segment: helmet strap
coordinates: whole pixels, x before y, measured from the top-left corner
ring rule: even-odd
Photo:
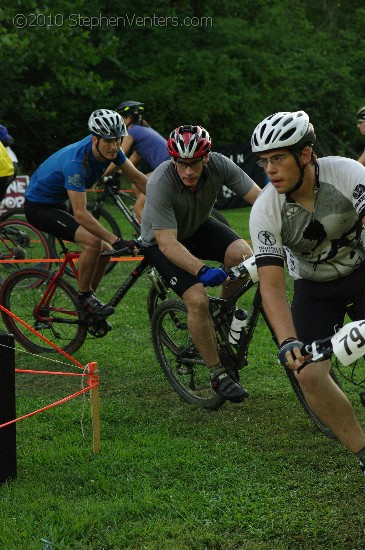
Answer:
[[[307,164],[303,166],[300,159],[300,152],[293,150],[292,153],[300,170],[301,174],[299,179],[295,185],[290,191],[290,192],[286,194],[289,198],[291,194],[299,190],[302,185],[304,180],[305,170]]]
[[[95,145],[96,149],[101,157],[107,161],[110,162],[110,159],[106,158],[101,152],[98,145],[101,138],[99,136],[95,136],[97,137],[97,141]]]

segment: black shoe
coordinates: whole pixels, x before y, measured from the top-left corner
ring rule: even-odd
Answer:
[[[248,394],[246,389],[232,379],[228,373],[224,369],[213,375],[211,381],[211,385],[212,389],[222,397],[227,400],[237,403],[241,402],[250,395]]]
[[[105,304],[99,300],[92,294],[87,298],[82,301],[79,300],[79,307],[82,312],[90,314],[97,317],[107,317],[113,314],[115,310],[114,307]]]

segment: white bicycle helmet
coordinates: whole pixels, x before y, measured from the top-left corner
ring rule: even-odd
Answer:
[[[264,119],[255,129],[252,135],[251,141],[252,151],[256,153],[282,148],[299,149],[305,144],[313,144],[316,138],[315,137],[313,126],[309,121],[308,115],[303,111],[295,112],[281,112],[273,114]]]
[[[106,109],[98,109],[91,114],[88,123],[89,130],[95,136],[107,139],[117,139],[128,134],[124,121],[120,114],[114,111]]]

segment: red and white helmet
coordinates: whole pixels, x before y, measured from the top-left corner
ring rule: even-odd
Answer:
[[[168,139],[167,146],[168,152],[170,156],[180,158],[187,158],[202,157],[208,154],[211,149],[211,143],[209,134],[203,127],[197,126],[185,125],[177,128],[171,133]]]

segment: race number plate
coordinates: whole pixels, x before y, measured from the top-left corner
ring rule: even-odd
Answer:
[[[346,366],[352,363],[365,354],[365,320],[352,322],[347,324],[338,331],[331,339],[334,353],[341,363]]]

